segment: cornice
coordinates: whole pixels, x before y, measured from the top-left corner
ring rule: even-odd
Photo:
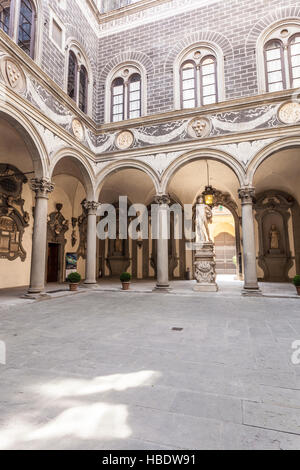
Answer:
[[[248,108],[254,105],[257,106],[280,103],[281,102],[290,100],[295,90],[285,90],[277,92],[268,93],[224,101],[211,105],[185,110],[175,110],[162,113],[149,115],[136,119],[126,120],[121,122],[98,125],[97,129],[99,133],[114,131],[119,131],[130,128],[134,128],[143,125],[151,125],[183,119],[191,119],[199,115],[203,116],[218,113],[235,111]]]

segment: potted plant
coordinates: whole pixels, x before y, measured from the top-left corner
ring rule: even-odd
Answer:
[[[293,280],[293,282],[296,288],[298,295],[300,295],[300,275],[296,275]]]
[[[69,287],[70,291],[77,291],[79,283],[80,283],[81,279],[81,275],[77,272],[73,272],[69,274],[67,279],[69,283]]]
[[[131,274],[127,272],[123,272],[120,276],[120,280],[122,284],[122,289],[125,290],[129,290],[130,286],[131,276]]]

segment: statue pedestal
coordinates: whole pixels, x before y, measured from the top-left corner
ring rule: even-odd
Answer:
[[[193,245],[194,251],[194,268],[195,278],[197,282],[196,286],[194,287],[194,291],[201,292],[218,292],[218,286],[216,282],[216,268],[215,257],[214,244],[211,242],[204,242],[202,243],[197,243]]]

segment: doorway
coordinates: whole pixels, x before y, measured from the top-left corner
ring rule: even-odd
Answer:
[[[59,280],[59,244],[53,243],[49,243],[48,246],[48,251],[47,272],[47,282],[58,282]]]

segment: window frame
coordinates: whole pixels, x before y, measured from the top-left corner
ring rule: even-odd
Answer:
[[[141,117],[142,117],[142,78],[140,73],[136,72],[131,74],[128,80],[127,100],[127,118],[130,119],[137,119]],[[139,76],[139,80],[138,80],[140,85],[139,92],[139,100],[133,100],[135,101],[139,101],[139,107],[138,112],[139,110],[139,116],[137,117],[130,117],[130,102],[131,104],[130,95],[131,93],[130,88],[130,84],[135,82],[132,82],[132,78],[135,76]],[[124,93],[126,93],[126,85],[125,88]]]
[[[295,33],[289,38],[288,43],[287,51],[288,59],[289,75],[290,81],[290,88],[300,88],[298,87],[294,87],[293,82],[294,79],[293,76],[292,56],[291,51],[292,42],[295,37],[300,37],[300,31],[299,29],[299,33]],[[300,57],[300,54],[296,54],[299,55]],[[298,80],[300,78],[299,76]]]
[[[111,121],[112,123],[116,122],[120,122],[125,120],[125,98],[126,100],[125,93],[125,79],[119,76],[114,78],[111,84],[111,89],[110,93],[111,97]],[[113,84],[117,81],[122,79],[123,93],[115,96],[123,96],[122,109],[122,119],[117,121],[114,121],[113,116],[114,118],[114,106],[113,99],[115,95],[113,93],[113,89],[117,86]],[[116,114],[119,115],[120,113]]]
[[[184,109],[194,109],[192,108],[184,108],[183,103],[187,100],[183,100],[183,72],[185,65],[190,64],[194,65],[193,66],[194,72],[194,93],[195,107],[198,107],[198,95],[197,91],[198,85],[198,80],[197,67],[195,62],[189,59],[188,59],[181,64],[180,69],[180,92],[181,108]]]
[[[35,54],[35,47],[36,25],[36,21],[37,17],[35,3],[31,0],[20,0],[19,7],[18,15],[18,19],[16,35],[16,40],[18,47],[20,47],[27,55],[33,59]],[[22,14],[24,18],[28,20],[28,18],[23,14],[22,13],[22,4],[27,2],[31,5],[32,20],[30,33],[30,37],[29,54],[20,44],[20,43],[24,43],[20,40],[21,18]],[[22,28],[25,33],[27,34],[25,30]]]
[[[212,55],[207,55],[205,56],[201,59],[199,69],[200,67],[200,92],[201,106],[206,106],[210,104],[214,104],[218,103],[219,99],[218,98],[218,79],[217,62],[217,58],[215,55],[211,54]],[[215,83],[214,81],[215,89],[215,94],[213,95],[207,95],[210,96],[215,96],[216,98],[215,102],[214,103],[204,104],[204,102],[203,87],[206,85],[203,85],[203,72],[202,74],[203,66],[203,62],[208,59],[213,59],[214,63],[214,71]]]
[[[268,77],[268,69],[267,65],[269,61],[267,59],[267,50],[268,45],[272,42],[277,42],[280,46],[280,56],[281,66],[282,80],[283,90],[285,90],[287,86],[287,82],[285,66],[284,57],[284,47],[283,43],[280,39],[272,38],[265,42],[264,47],[264,59],[265,77],[265,81],[266,91],[270,93],[270,85]]]

